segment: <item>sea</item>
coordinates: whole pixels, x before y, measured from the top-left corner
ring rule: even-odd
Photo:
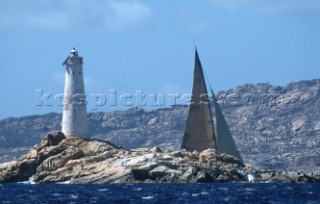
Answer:
[[[305,183],[301,184],[277,183],[178,183],[122,184],[31,184],[17,183],[15,184],[0,184],[0,203],[52,203],[56,204],[63,203],[149,203],[237,203],[289,203],[320,204],[320,183],[313,184]]]

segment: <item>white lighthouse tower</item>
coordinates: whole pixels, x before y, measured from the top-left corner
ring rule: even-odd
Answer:
[[[84,88],[83,71],[83,58],[78,56],[78,51],[74,48],[70,52],[70,57],[69,55],[62,65],[66,66],[65,84],[64,91],[64,104],[62,120],[62,131],[66,136],[73,135],[85,136],[87,132],[87,121],[86,100]]]

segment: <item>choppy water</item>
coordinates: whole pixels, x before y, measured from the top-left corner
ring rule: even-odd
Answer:
[[[225,184],[221,183],[195,184],[179,183],[181,184],[114,184],[94,185],[48,184],[42,185],[20,184],[4,184],[0,185],[0,203],[291,203],[316,204],[320,203],[320,184],[270,184],[230,183]]]

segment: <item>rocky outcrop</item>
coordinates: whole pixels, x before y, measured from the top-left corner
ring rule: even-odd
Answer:
[[[6,183],[24,181],[30,178],[36,183],[50,183],[63,182],[67,181],[71,183],[110,183],[127,182],[131,183],[144,182],[248,182],[316,182],[320,182],[320,174],[309,175],[295,172],[259,172],[243,165],[240,161],[233,157],[226,154],[219,154],[214,150],[210,149],[200,152],[190,152],[183,150],[162,152],[157,148],[142,148],[129,150],[116,146],[109,142],[98,140],[90,140],[75,136],[70,136],[66,137],[60,132],[54,132],[48,134],[41,143],[35,146],[26,154],[16,161],[0,164],[0,183]]]
[[[306,81],[294,82],[282,87],[268,84],[248,84],[217,93],[217,98],[245,163],[249,164],[258,169],[280,170],[320,171],[320,159],[319,155],[320,149],[320,79]],[[181,144],[187,111],[187,106],[173,106],[175,107],[150,110],[138,108],[132,108],[128,110],[109,112],[96,112],[88,114],[89,138],[108,140],[129,149],[141,147],[149,148],[157,145],[164,150],[178,150]],[[50,113],[45,115],[38,115],[0,120],[0,162],[8,161],[19,157],[26,152],[26,147],[30,147],[40,142],[43,135],[50,131],[60,130],[61,114]]]

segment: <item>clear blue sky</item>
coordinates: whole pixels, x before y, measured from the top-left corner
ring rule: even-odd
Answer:
[[[288,82],[320,78],[320,0],[177,0],[171,1],[129,0],[125,1],[113,0],[108,1],[92,0],[0,0],[0,89],[1,93],[0,110],[0,119],[12,116],[20,116],[53,112],[61,112],[62,108],[55,104],[51,106],[37,106],[39,101],[36,89],[41,89],[44,93],[59,94],[63,93],[64,77],[64,68],[61,64],[74,46],[79,50],[79,55],[84,56],[85,87],[87,94],[108,94],[110,89],[116,89],[118,94],[142,91],[146,94],[188,93],[191,89],[194,59],[194,46],[196,45],[205,71],[215,91],[224,90],[248,83],[267,82],[276,85],[286,85]],[[111,107],[107,105],[99,108],[98,111],[109,111],[129,108],[121,106]],[[92,111],[91,105],[87,110]]]

